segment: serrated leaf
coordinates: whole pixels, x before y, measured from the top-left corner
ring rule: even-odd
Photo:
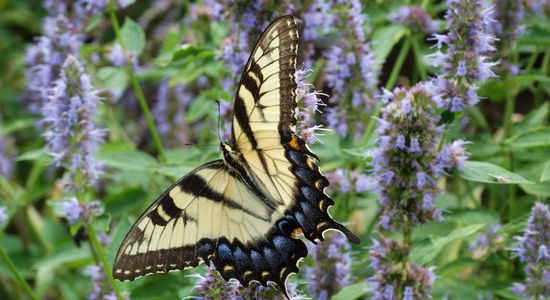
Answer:
[[[544,166],[543,170],[541,174],[540,180],[541,182],[548,181],[550,180],[550,161],[547,161]]]
[[[455,229],[447,235],[442,237],[432,238],[431,241],[424,241],[420,243],[415,243],[412,248],[411,255],[412,259],[419,264],[424,265],[428,263],[437,257],[440,252],[448,245],[457,239],[466,237],[475,233],[485,226],[485,224],[475,224]]]
[[[375,56],[377,64],[383,64],[386,60],[392,49],[407,32],[406,28],[400,25],[391,25],[389,26],[383,27],[375,31],[372,40],[372,51]]]
[[[352,300],[357,299],[364,295],[368,292],[367,286],[363,283],[358,283],[345,287],[342,289],[335,295],[330,299],[332,300]]]
[[[463,179],[470,181],[487,183],[502,184],[532,184],[534,183],[517,174],[509,171],[503,168],[493,164],[485,162],[473,161],[466,161],[464,165],[464,171],[458,173],[458,176]]]
[[[128,17],[126,17],[123,25],[120,32],[126,51],[130,51],[135,53],[139,57],[143,51],[145,47],[145,33],[139,24],[134,21]]]

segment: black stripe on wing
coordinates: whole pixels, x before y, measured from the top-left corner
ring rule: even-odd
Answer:
[[[186,227],[188,223],[198,224],[197,216],[191,216],[185,211],[177,207],[170,195],[171,190],[179,188],[194,196],[207,198],[211,201],[221,201],[217,195],[212,195],[206,182],[197,185],[196,174],[203,170],[225,171],[226,167],[224,161],[218,160],[206,164],[196,169],[179,180],[158,197],[139,218],[123,240],[116,256],[113,269],[113,275],[115,279],[126,281],[135,279],[153,273],[162,273],[196,266],[214,252],[213,240],[206,238],[200,238],[191,245],[183,245],[179,247],[168,247],[168,249],[158,249],[159,240],[157,238],[157,249],[149,250],[151,244],[154,240],[153,234],[149,232],[149,240],[145,240],[145,231],[149,226],[153,226],[153,231],[157,228],[163,228],[162,232],[154,234],[162,235],[170,222],[174,222],[171,227],[173,231],[180,217]],[[127,247],[132,247],[136,244],[147,243],[147,251],[141,253],[127,254]],[[145,224],[141,227],[145,230],[140,229],[139,224]],[[203,195],[204,191],[208,197]]]
[[[297,85],[295,79],[297,52],[299,40],[296,20],[291,16],[282,16],[269,25],[267,29],[263,32],[256,44],[244,69],[237,90],[234,107],[234,116],[241,129],[246,136],[253,149],[257,149],[257,142],[250,124],[250,117],[253,106],[263,117],[263,110],[266,106],[260,102],[261,97],[270,91],[278,90],[280,96],[277,104],[280,114],[277,129],[282,139],[293,131],[296,121],[295,115],[296,103],[296,91]],[[278,87],[269,88],[265,91],[260,92],[265,83],[269,81],[275,75],[278,80]],[[239,93],[242,87],[251,93],[254,103],[247,103]],[[233,130],[233,145],[239,138]],[[278,43],[273,47],[272,43],[277,39]],[[279,64],[273,71],[273,64]],[[256,58],[258,53],[263,54]],[[277,55],[273,54],[277,51]]]

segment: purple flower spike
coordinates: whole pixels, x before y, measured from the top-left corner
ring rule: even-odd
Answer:
[[[378,131],[380,147],[373,159],[374,175],[378,180],[381,199],[384,199],[381,206],[382,214],[388,222],[382,224],[383,228],[396,230],[422,224],[428,221],[439,219],[440,211],[433,206],[433,201],[424,201],[428,199],[434,199],[438,191],[435,178],[438,153],[436,152],[438,141],[438,131],[436,127],[439,118],[434,117],[431,95],[424,85],[419,84],[408,90],[399,88],[394,91],[393,95],[381,112],[381,118]],[[415,132],[415,135],[406,135],[401,133]]]
[[[281,291],[276,287],[269,286],[265,287],[256,282],[251,282],[249,286],[247,287],[242,286],[239,282],[233,279],[228,281],[226,281],[214,267],[213,265],[207,266],[205,275],[197,274],[191,276],[197,278],[193,289],[201,296],[193,299],[207,300],[214,299],[234,299],[238,300],[251,299],[265,300],[272,299],[284,300],[285,298]],[[287,290],[291,300],[303,299],[296,290],[296,285],[292,283],[287,283]]]
[[[79,180],[82,186],[93,186],[101,174],[101,164],[95,160],[94,156],[98,150],[99,144],[103,139],[104,131],[96,127],[94,120],[99,99],[92,85],[89,77],[85,72],[79,61],[74,56],[68,56],[61,69],[59,79],[55,81],[46,104],[43,108],[44,123],[46,127],[45,137],[47,141],[47,149],[53,157],[56,164],[65,168],[70,172],[70,184],[76,184],[75,180]]]
[[[438,95],[436,102],[438,107],[454,112],[462,111],[467,106],[478,103],[476,83],[496,76],[492,69],[497,63],[491,61],[489,54],[496,49],[493,44],[496,39],[492,34],[486,32],[486,28],[494,22],[490,17],[492,10],[486,6],[484,1],[474,0],[448,0],[449,8],[445,17],[447,19],[449,32],[445,35],[435,34],[432,39],[436,42],[437,51],[426,58],[435,66],[440,66],[443,74],[431,79],[431,87],[433,95]],[[443,44],[447,45],[445,53],[441,51]]]
[[[430,15],[426,11],[420,7],[416,6],[403,6],[399,11],[394,13],[390,15],[390,20],[396,23],[398,23],[410,28],[415,32],[428,33],[433,33],[438,31],[438,23],[432,19]]]
[[[1,206],[0,209],[0,229],[4,227],[7,223],[9,219],[8,215],[7,210],[5,207]]]
[[[351,246],[343,235],[337,234],[331,234],[326,237],[325,242],[309,247],[314,261],[314,265],[306,268],[306,277],[308,281],[310,295],[315,299],[329,299],[345,286],[349,285],[350,281],[351,253],[350,255]]]
[[[526,263],[525,271],[527,276],[525,283],[515,283],[511,289],[523,298],[536,299],[545,299],[550,296],[550,257],[549,253],[550,241],[550,212],[547,205],[540,203],[536,203],[533,207],[523,236],[517,237],[518,243],[514,250],[522,262]]]
[[[435,280],[434,267],[426,268],[412,263],[408,257],[410,251],[410,247],[401,245],[398,241],[387,239],[381,236],[378,240],[374,240],[373,244],[370,248],[370,266],[376,273],[366,281],[371,287],[371,299],[375,300],[420,299],[431,299],[429,293]]]
[[[80,203],[76,197],[73,197],[68,200],[61,203],[60,210],[59,214],[63,217],[66,218],[69,224],[74,224],[81,221],[90,222],[93,218],[103,214],[104,210],[99,201],[93,201],[87,204]]]

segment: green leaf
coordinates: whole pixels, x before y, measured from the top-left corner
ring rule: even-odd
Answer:
[[[539,128],[523,133],[519,134],[511,138],[504,143],[514,150],[521,149],[541,147],[550,147],[550,128]]]
[[[162,166],[156,169],[157,173],[177,179],[182,177],[194,169],[193,167],[189,166]]]
[[[515,133],[523,133],[538,127],[543,126],[548,117],[549,111],[549,104],[548,101],[535,110],[531,112],[518,124],[514,126]]]
[[[492,79],[488,79],[481,85],[479,90],[479,94],[484,97],[488,97],[492,101],[501,101],[505,99],[506,97],[506,90],[504,82],[502,80]]]
[[[508,288],[504,289],[502,289],[495,292],[495,294],[505,299],[519,300],[523,299],[520,297]]]
[[[525,33],[518,39],[518,43],[521,44],[533,45],[537,46],[548,47],[550,46],[550,36],[548,32],[544,30],[542,30],[538,28],[528,28]]]
[[[128,17],[126,17],[123,25],[120,32],[126,51],[131,51],[135,53],[139,57],[143,51],[145,47],[145,33],[138,23],[137,23]]]
[[[136,150],[131,151],[109,152],[100,151],[100,152],[97,158],[101,161],[106,165],[112,167],[125,170],[146,171],[152,171],[157,168],[158,164],[155,158],[148,154],[142,151]]]
[[[119,247],[127,233],[128,233],[133,223],[129,221],[127,217],[123,217],[116,226],[111,233],[112,239],[111,243],[107,246],[106,253],[107,260],[110,262],[113,262]]]
[[[437,257],[437,256],[444,248],[446,246],[458,239],[466,237],[475,233],[485,226],[485,224],[475,224],[455,229],[445,236],[433,238],[430,240],[414,244],[411,252],[411,256],[414,261],[422,265],[424,265],[428,263]]]
[[[189,44],[185,44],[175,51],[173,55],[173,61],[177,61],[186,60],[192,58],[210,58],[215,56],[215,51],[212,50],[205,47]]]
[[[36,121],[34,119],[28,118],[26,119],[16,119],[9,123],[3,123],[1,127],[0,128],[0,136],[6,136],[11,134],[14,132],[32,127],[34,126]]]
[[[34,161],[47,157],[49,161],[50,157],[45,149],[41,148],[42,149],[33,150],[26,152],[22,154],[16,158],[16,161]]]
[[[208,115],[210,112],[214,111],[215,107],[213,106],[211,101],[209,101],[205,98],[197,98],[196,101],[193,101],[190,106],[187,112],[185,117],[187,123],[192,123],[201,119]]]
[[[470,181],[486,183],[505,184],[534,184],[518,174],[509,171],[503,168],[493,164],[485,162],[473,161],[466,161],[464,165],[464,171],[458,173],[458,176],[463,179]]]
[[[113,93],[114,97],[119,97],[126,89],[129,83],[129,77],[127,73],[124,68],[114,67],[104,67],[98,70],[97,75],[101,83],[101,86],[109,90]]]
[[[353,284],[344,288],[331,298],[331,300],[352,300],[360,298],[368,292],[367,286],[363,282],[359,283]]]
[[[550,161],[547,161],[544,166],[543,170],[541,174],[540,179],[541,182],[548,181],[550,180]]]
[[[96,231],[99,232],[108,232],[111,224],[111,216],[108,212],[99,216],[94,219],[92,224]]]
[[[542,177],[546,167],[546,160],[534,161],[536,162],[522,164],[520,169],[517,170],[518,173],[527,178],[534,180],[538,180]],[[529,184],[527,185],[521,184],[520,187],[523,191],[530,195],[537,196],[546,197],[550,197],[550,184],[544,181],[540,181],[533,184]]]
[[[492,225],[500,223],[500,215],[496,212],[492,210],[484,208],[478,208],[474,209],[454,210],[447,218],[447,220],[463,225],[470,224],[481,224]]]
[[[383,27],[375,31],[372,40],[372,51],[375,55],[377,64],[383,64],[386,60],[392,49],[407,32],[407,28],[403,26],[399,25],[392,25]]]
[[[523,75],[518,75],[510,79],[509,78],[510,82],[506,82],[507,85],[512,84],[518,84],[520,86],[527,86],[532,84],[536,82],[550,82],[550,77],[542,76],[544,75],[534,74],[521,74]]]

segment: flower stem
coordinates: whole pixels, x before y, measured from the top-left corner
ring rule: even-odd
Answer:
[[[112,275],[112,271],[110,265],[107,260],[105,254],[101,245],[99,242],[97,234],[95,230],[91,224],[86,224],[86,230],[89,237],[89,240],[96,255],[101,263],[106,276],[115,294],[118,299],[122,300],[124,299],[121,294],[117,284],[115,280]]]
[[[39,298],[34,292],[18,271],[14,263],[13,262],[5,252],[3,248],[1,246],[0,249],[0,257],[4,263],[12,273],[16,280],[29,296],[31,299],[35,300],[39,300]]]
[[[389,77],[386,83],[385,88],[389,90],[393,88],[396,82],[398,76],[402,68],[404,62],[410,49],[412,42],[413,39],[411,35],[408,35],[405,39],[404,43],[399,53],[391,72]]]
[[[385,89],[391,90],[394,86],[396,82],[398,76],[401,70],[406,57],[411,47],[412,40],[412,36],[410,35],[405,38],[404,43],[399,53],[391,72],[387,82],[386,81]],[[376,123],[376,119],[379,115],[383,104],[379,100],[376,105],[375,109],[372,115],[367,124],[367,126],[359,144],[362,145],[366,143]]]
[[[141,109],[145,116],[154,144],[157,149],[160,161],[165,161],[165,157],[164,150],[158,131],[155,124],[150,110],[136,75],[133,67],[131,61],[126,59],[126,68],[131,80],[131,82]],[[121,47],[125,57],[126,50],[125,45],[120,32],[120,25],[117,17],[115,13],[116,6],[111,3],[109,6],[108,12],[110,17],[117,40]]]
[[[547,75],[550,68],[550,50],[546,50],[545,54],[544,55],[543,61],[542,63],[541,72],[543,75]]]
[[[423,55],[422,57],[420,47],[419,40],[419,36],[414,36],[412,39],[412,44],[413,52],[415,56],[416,66],[421,79],[423,81],[427,79],[427,74],[425,69]]]
[[[437,152],[441,152],[443,146],[445,142],[446,136],[448,129],[448,125],[445,125],[438,145]]]
[[[505,113],[503,123],[504,121],[504,134],[505,138],[509,138],[512,134],[512,130],[513,120],[512,120],[515,107],[515,93],[511,91],[509,89],[506,94],[506,95]]]
[[[532,69],[539,55],[539,50],[540,49],[536,48],[535,49],[531,54],[528,60],[528,62],[525,68],[526,72],[529,73]]]

